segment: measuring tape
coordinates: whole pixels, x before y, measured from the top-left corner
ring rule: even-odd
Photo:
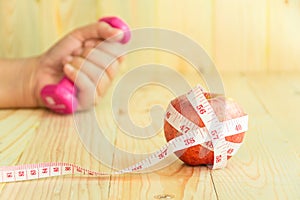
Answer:
[[[182,133],[182,135],[172,139],[159,149],[145,159],[131,166],[121,170],[110,173],[93,171],[88,169],[83,168],[77,165],[68,163],[56,162],[33,164],[28,164],[16,166],[4,166],[0,167],[0,183],[7,182],[23,181],[50,177],[68,175],[76,175],[105,176],[109,175],[130,173],[140,171],[148,168],[157,164],[168,157],[170,155],[180,150],[183,150],[199,144],[208,149],[214,151],[214,163],[211,169],[217,169],[225,167],[227,162],[227,156],[233,156],[241,146],[241,143],[234,143],[225,140],[225,137],[241,133],[248,130],[248,117],[247,115],[237,118],[221,122],[218,119],[213,109],[205,97],[203,88],[199,85],[191,90],[186,96],[205,125],[205,127],[201,128],[183,116],[170,103],[167,109],[165,117],[165,120],[177,130]],[[188,132],[181,129],[182,125],[188,128]]]

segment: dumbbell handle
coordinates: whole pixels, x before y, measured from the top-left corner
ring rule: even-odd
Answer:
[[[77,94],[77,90],[73,82],[66,77],[63,77],[59,83],[52,85],[46,85],[41,91],[41,97],[44,103],[48,108],[57,113],[66,114],[74,113],[77,109],[78,103],[77,97],[76,99]],[[99,22],[104,22],[108,23],[111,27],[117,28],[123,31],[124,35],[120,43],[124,44],[129,41],[131,36],[129,26],[123,21],[117,17],[104,17],[99,20]]]

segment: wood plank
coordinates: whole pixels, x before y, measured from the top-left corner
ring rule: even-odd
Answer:
[[[213,171],[213,179],[218,195],[220,199],[226,199],[230,197],[247,199],[265,199],[269,198],[274,199],[295,199],[299,198],[299,184],[300,180],[298,175],[299,171],[299,159],[295,154],[289,153],[291,150],[291,146],[285,142],[282,136],[282,132],[275,124],[270,116],[258,116],[253,119],[254,126],[250,126],[246,140],[242,148],[236,156],[230,161],[230,165],[224,170]]]
[[[2,1],[0,3],[1,16],[0,23],[1,27],[0,36],[0,44],[1,42],[0,53],[1,57],[25,57],[40,54],[51,46],[64,35],[73,29],[96,21],[97,17],[96,1],[82,1],[75,0],[71,1],[26,1],[18,2],[12,1],[8,2]]]
[[[199,43],[208,53],[212,57],[219,69],[230,71],[234,70],[243,71],[258,71],[299,70],[299,64],[300,40],[298,36],[300,32],[300,22],[299,1],[295,0],[284,1],[280,0],[271,1],[267,0],[244,1],[232,0],[224,2],[220,1],[190,0],[182,1],[178,0],[152,1],[145,2],[132,0],[125,3],[119,0],[111,1],[107,0],[97,1],[92,0],[84,1],[79,0],[65,1],[33,1],[25,0],[21,2],[11,1],[0,1],[0,57],[22,57],[36,55],[46,50],[65,34],[75,28],[96,21],[98,17],[106,15],[116,15],[127,21],[133,29],[140,27],[153,27],[169,29],[182,33]],[[163,54],[156,57],[161,60],[165,59]],[[185,70],[184,64],[181,69]]]
[[[146,174],[131,174],[119,176],[113,176],[111,182],[110,194],[109,199],[159,199],[158,196],[168,195],[173,198],[169,199],[217,199],[211,180],[210,174],[209,170],[205,167],[199,167],[195,168],[186,166],[179,161],[169,166],[165,169],[161,170],[157,172],[153,172]]]
[[[297,127],[296,119],[298,111],[299,94],[299,74],[295,73],[291,74],[284,73],[266,74],[221,73],[227,96],[233,97],[242,105],[250,117],[249,126],[245,142],[236,156],[230,160],[226,169],[211,171],[204,167],[188,167],[178,160],[169,164],[164,168],[146,173],[106,176],[101,177],[69,176],[5,184],[0,185],[0,198],[5,199],[9,198],[18,199],[25,197],[36,199],[141,199],[153,199],[158,195],[175,195],[175,199],[245,199],[300,199],[300,189],[299,168],[300,164],[299,155]],[[43,110],[2,110],[0,113],[1,165],[6,165],[54,161],[75,163],[83,167],[99,171],[110,171],[110,169],[89,154],[81,142],[75,129],[72,116],[60,116]],[[155,85],[141,88],[132,95],[129,102],[128,113],[122,112],[114,119],[111,113],[111,99],[115,85],[110,89],[100,105],[95,108],[97,119],[107,138],[112,144],[132,154],[152,152],[165,143],[162,131],[158,132],[155,136],[144,140],[123,133],[114,120],[120,120],[127,114],[131,115],[132,119],[138,126],[143,127],[150,123],[149,108],[153,105],[161,105],[164,109],[174,95],[170,92]],[[127,159],[113,160],[110,166],[119,167],[122,162],[126,165],[137,160],[128,155]],[[199,82],[199,77],[186,75],[190,83]],[[288,106],[283,108],[280,103],[286,99],[287,96],[290,101]],[[84,121],[88,133],[91,129],[90,121]],[[287,118],[281,118],[281,114],[286,111],[290,114]],[[117,152],[103,152],[115,157]],[[119,84],[117,79],[114,84]]]
[[[267,23],[266,16],[266,1],[257,0],[253,1],[246,1],[233,0],[229,1],[215,1],[213,10],[214,12],[214,34],[215,38],[213,38],[215,51],[213,57],[219,69],[230,71],[258,71],[256,70],[264,71],[266,66],[266,43],[267,39],[266,30]]]
[[[24,149],[20,149],[21,153],[19,155],[17,162],[10,164],[22,164],[48,162],[62,162],[73,163],[88,169],[99,171],[105,171],[110,172],[111,170],[97,160],[88,153],[81,142],[75,129],[73,116],[62,116],[49,112],[45,112],[42,118],[40,118],[41,124],[31,139],[27,144]],[[84,176],[65,176],[46,179],[27,181],[29,182],[21,182],[2,184],[3,188],[0,195],[1,200],[9,198],[19,199],[25,196],[32,199],[38,198],[41,199],[51,199],[55,198],[70,199],[94,199],[96,198],[107,199],[108,195],[110,179],[109,176],[95,177],[96,178]],[[82,122],[85,123],[86,129],[91,130],[87,127],[91,124],[86,120]],[[106,108],[104,104],[98,108],[102,113],[106,113],[100,107]],[[113,137],[112,133],[109,137]],[[101,115],[105,118],[106,115]],[[106,121],[101,123],[108,123]]]
[[[24,150],[30,141],[31,141],[35,134],[40,122],[41,111],[35,110],[37,111],[29,110],[1,110],[0,113],[0,166],[9,166],[17,164]],[[0,184],[0,192],[4,188],[5,184]]]
[[[300,73],[272,73],[267,75],[269,77],[265,78],[266,75],[258,74],[250,75],[252,74],[247,75],[251,87],[254,90],[257,97],[261,103],[267,111],[269,115],[271,115],[274,121],[281,130],[286,142],[293,146],[294,152],[300,155],[300,148],[298,142],[300,139],[299,135],[297,134],[299,130],[297,119],[300,111],[300,107],[299,100],[300,102],[299,90],[300,80],[299,82]]]
[[[300,37],[298,36],[300,32],[300,2],[296,0],[291,0],[283,1],[279,0],[270,1],[268,7],[268,19],[269,17],[268,30],[269,40],[268,51],[269,57],[268,55],[269,71],[288,71],[299,70],[300,43]]]
[[[296,199],[300,197],[299,188],[299,167],[300,162],[299,157],[295,154],[293,145],[286,141],[285,131],[279,127],[278,123],[273,117],[273,112],[269,111],[264,102],[259,96],[261,94],[268,95],[273,95],[273,99],[266,99],[270,105],[274,101],[275,91],[266,90],[262,83],[268,82],[270,77],[268,75],[260,76],[240,76],[236,74],[223,75],[224,84],[229,95],[235,96],[242,105],[246,105],[246,111],[249,115],[249,127],[244,144],[236,156],[230,160],[228,167],[223,170],[217,170],[212,172],[214,182],[217,192],[218,197],[221,199],[235,198],[233,199],[264,199],[268,198],[275,199]],[[260,87],[253,88],[252,83],[260,80]],[[282,82],[278,80],[278,85]],[[293,110],[288,111],[293,113]]]
[[[2,110],[0,113],[0,119],[1,117],[0,125],[1,129],[0,134],[0,165],[2,166],[13,165],[17,163],[24,150],[31,141],[40,123],[40,119],[42,111],[40,110]]]

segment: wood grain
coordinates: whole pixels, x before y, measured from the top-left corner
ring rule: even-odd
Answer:
[[[213,171],[213,178],[219,198],[224,199],[230,198],[234,195],[237,199],[256,199],[258,193],[261,199],[295,199],[299,198],[299,168],[300,164],[299,153],[299,149],[296,149],[294,142],[300,136],[296,136],[294,130],[290,130],[285,129],[283,124],[290,127],[297,128],[297,122],[286,115],[297,115],[298,105],[293,102],[299,98],[294,95],[289,95],[291,101],[286,101],[286,97],[285,92],[289,92],[290,88],[283,79],[283,77],[289,79],[289,75],[275,74],[247,74],[243,75],[231,74],[224,79],[224,85],[227,87],[228,95],[236,98],[244,107],[250,118],[249,122],[250,126],[246,138],[246,142],[238,154],[230,161],[230,165],[224,170]],[[247,182],[243,180],[247,177]],[[284,120],[282,116],[286,116]],[[274,109],[270,110],[271,106]]]
[[[186,0],[142,1],[130,0],[125,2],[118,0],[103,0],[37,1],[25,0],[21,2],[0,0],[0,57],[25,57],[42,53],[68,32],[77,27],[94,22],[100,17],[106,15],[116,15],[127,21],[133,29],[137,28],[148,27],[169,29],[183,34],[192,39],[205,49],[215,62],[218,68],[223,71],[278,71],[282,70],[299,71],[300,41],[300,4],[298,0],[289,1],[277,0],[248,0],[244,1],[232,0],[226,1]],[[163,62],[165,54],[156,55],[158,61]],[[183,64],[180,69],[186,70]]]
[[[101,177],[69,176],[51,178],[22,182],[0,184],[0,199],[21,199],[25,196],[32,199],[154,199],[160,195],[172,195],[176,199],[299,199],[300,171],[298,124],[296,120],[299,108],[299,73],[246,73],[221,73],[227,95],[237,100],[249,115],[249,130],[246,135],[246,140],[237,154],[229,162],[226,169],[211,171],[206,167],[191,167],[184,165],[178,160],[167,164],[164,168],[143,173],[105,176]],[[144,140],[125,133],[120,126],[123,118],[129,115],[136,126],[143,127],[152,123],[148,110],[154,105],[160,105],[164,108],[174,96],[171,92],[156,85],[145,86],[136,91],[129,99],[128,110],[121,112],[116,116],[112,116],[111,100],[117,80],[95,111],[98,122],[106,136],[107,140],[114,146],[127,152],[127,156],[117,158],[117,151],[102,151],[112,157],[111,163],[102,164],[90,154],[86,150],[80,140],[72,116],[60,116],[44,110],[0,110],[0,165],[7,165],[46,162],[70,162],[93,170],[111,172],[110,167],[118,168],[122,166],[127,166],[137,160],[136,153],[148,154],[159,148],[165,141],[161,130],[155,136]],[[87,135],[92,132],[90,118],[81,113],[87,120],[82,122]],[[190,80],[196,77],[192,74],[185,76]],[[289,99],[286,105],[282,105],[282,101]],[[123,99],[129,95],[122,94]]]

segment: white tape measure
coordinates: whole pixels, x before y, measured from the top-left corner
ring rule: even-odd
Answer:
[[[248,127],[248,117],[247,115],[234,119],[228,120],[223,122],[219,122],[217,117],[204,95],[201,86],[197,86],[186,95],[188,99],[205,125],[204,129],[199,127],[182,115],[170,104],[166,112],[165,120],[179,132],[184,134],[171,140],[147,158],[125,169],[111,173],[100,172],[92,171],[70,163],[55,163],[57,162],[34,164],[28,164],[16,166],[6,166],[0,167],[0,183],[30,180],[62,175],[75,174],[97,176],[103,176],[108,175],[129,173],[143,170],[155,165],[163,160],[173,153],[200,144],[204,147],[214,151],[214,164],[212,168],[216,169],[225,167],[227,162],[227,156],[233,156],[241,146],[241,143],[234,143],[226,141],[224,137],[233,135],[247,131]],[[183,124],[186,130],[182,130]]]

